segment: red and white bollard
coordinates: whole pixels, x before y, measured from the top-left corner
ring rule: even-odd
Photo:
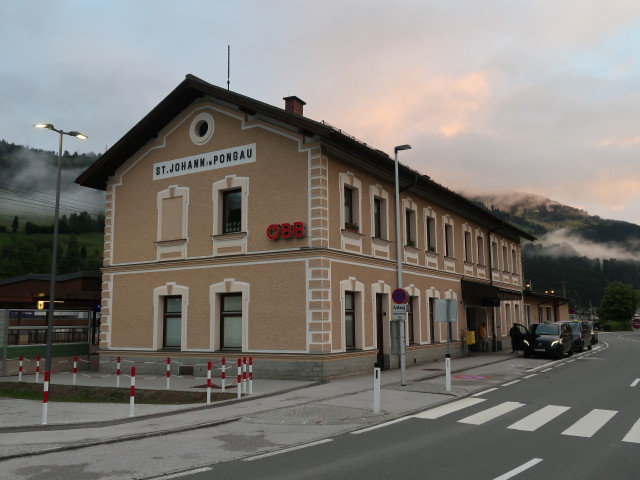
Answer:
[[[48,405],[49,385],[49,371],[45,371],[44,374],[43,402],[42,419],[42,426],[47,424]]]
[[[226,372],[225,370],[226,368],[226,361],[225,357],[222,357],[221,362],[221,393],[225,393]]]
[[[18,381],[20,382],[22,381],[23,367],[23,362],[24,356],[21,354],[19,357],[19,365],[18,374],[19,372],[18,378],[19,376]]]
[[[248,370],[249,370],[248,374],[249,378],[248,383],[248,391],[249,395],[252,395],[252,381],[253,377],[252,370],[252,357],[249,357],[249,361]]]
[[[166,377],[166,389],[169,390],[170,388],[170,380],[171,374],[170,369],[171,365],[171,361],[170,357],[167,357]]]
[[[74,355],[73,372],[73,385],[76,385],[77,371],[77,355]]]
[[[212,384],[211,375],[212,362],[209,361],[207,365],[207,404],[211,404],[211,388]]]
[[[37,355],[36,358],[36,363],[35,378],[35,382],[38,383],[39,383],[40,362],[40,355]]]
[[[246,357],[243,357],[242,366],[242,388],[243,394],[247,394],[247,361]]]
[[[121,371],[120,367],[121,361],[121,359],[118,355],[117,359],[116,378],[116,387],[119,388],[120,386],[120,379]]]
[[[135,395],[135,366],[134,366],[132,367],[131,368],[131,374],[130,395],[130,404],[129,417],[134,417]]]
[[[237,398],[241,398],[242,392],[242,362],[240,358],[238,358],[237,363]]]

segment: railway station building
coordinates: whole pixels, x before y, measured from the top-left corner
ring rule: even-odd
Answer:
[[[370,371],[376,362],[386,368],[397,368],[398,357],[391,354],[392,291],[396,289],[397,255],[399,250],[410,313],[406,315],[406,364],[423,364],[444,358],[449,324],[452,356],[462,354],[466,330],[474,331],[485,321],[497,349],[507,339],[510,325],[524,316],[521,241],[535,238],[500,219],[491,212],[405,165],[399,164],[400,248],[396,246],[395,159],[324,122],[311,120],[304,115],[305,102],[294,96],[286,97],[282,109],[213,85],[189,74],[183,81],[75,181],[84,186],[106,191],[106,217],[99,355],[143,360],[167,357],[206,361],[223,357],[252,356],[255,374],[267,378],[323,379]],[[457,307],[457,322],[450,324],[435,322],[434,300],[451,298]]]

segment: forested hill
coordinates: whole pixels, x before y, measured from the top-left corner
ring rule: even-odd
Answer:
[[[13,178],[24,170],[24,166],[23,162],[28,157],[35,157],[53,166],[57,165],[58,152],[34,149],[10,143],[4,140],[0,140],[0,168],[2,168],[3,178],[8,179]],[[100,156],[94,153],[71,153],[65,149],[62,158],[62,162],[63,168],[79,169],[83,170],[94,162]]]
[[[0,242],[0,279],[15,277],[30,273],[50,273],[50,267],[58,153],[24,147],[0,140]],[[74,183],[75,178],[99,157],[93,153],[72,153],[64,151],[61,161],[62,165],[58,254],[58,273],[72,273],[80,270],[99,271],[102,261],[104,218],[104,192],[82,187]]]
[[[640,226],[629,222],[605,219],[591,215],[586,211],[558,203],[545,197],[528,194],[477,196],[470,198],[499,217],[536,236],[538,240],[533,243],[525,243],[523,250],[523,266],[525,279],[532,284],[534,291],[552,290],[561,295],[573,298],[572,305],[588,306],[590,301],[594,306],[599,304],[607,284],[613,281],[618,281],[640,290],[640,255],[637,248],[640,241]]]
[[[633,223],[622,221],[603,219],[598,216],[589,215],[586,211],[558,203],[547,198],[530,194],[521,194],[516,196],[508,195],[477,196],[472,199],[489,210],[497,216],[531,233],[537,237],[541,237],[548,233],[562,229],[578,234],[584,239],[589,241],[606,243],[611,242],[625,244],[640,239],[640,226]]]

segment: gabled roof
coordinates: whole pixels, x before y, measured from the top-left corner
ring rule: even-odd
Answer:
[[[308,118],[210,84],[197,77],[189,74],[175,89],[118,141],[76,179],[76,184],[105,191],[108,179],[114,175],[115,171],[148,142],[157,137],[158,133],[195,100],[205,96],[218,103],[250,115],[259,116],[261,120],[273,122],[290,128],[307,137],[319,139],[327,152],[361,166],[393,183],[395,163],[387,154],[364,143],[325,122],[318,122]],[[533,236],[504,221],[466,198],[433,181],[429,177],[400,164],[400,190],[413,190],[423,198],[432,199],[452,210],[491,229],[498,230],[504,235],[531,240],[536,240]]]

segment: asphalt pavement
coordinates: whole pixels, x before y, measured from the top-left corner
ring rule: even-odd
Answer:
[[[50,397],[47,407],[47,425],[42,425],[43,403],[39,401],[0,398],[0,460],[110,443],[209,427],[238,420],[247,416],[256,415],[286,424],[333,425],[348,425],[352,428],[378,424],[499,385],[524,374],[536,365],[543,365],[550,360],[524,358],[507,351],[474,353],[466,357],[451,359],[451,386],[447,389],[445,361],[407,367],[403,386],[400,370],[381,371],[380,411],[374,414],[374,373],[346,377],[324,382],[314,382],[259,379],[259,371],[255,371],[251,387],[252,395],[201,405],[135,405],[132,418],[130,404],[106,404],[57,402]],[[171,377],[171,389],[189,390],[203,387],[202,379]],[[136,389],[166,389],[166,378],[136,378]],[[76,380],[77,384],[114,386],[112,378],[94,378],[80,374]],[[58,375],[52,378],[52,383],[72,383],[72,375]],[[17,381],[17,377],[3,377],[0,381]],[[34,375],[24,376],[23,381],[35,381]],[[130,388],[123,381],[121,388]]]

